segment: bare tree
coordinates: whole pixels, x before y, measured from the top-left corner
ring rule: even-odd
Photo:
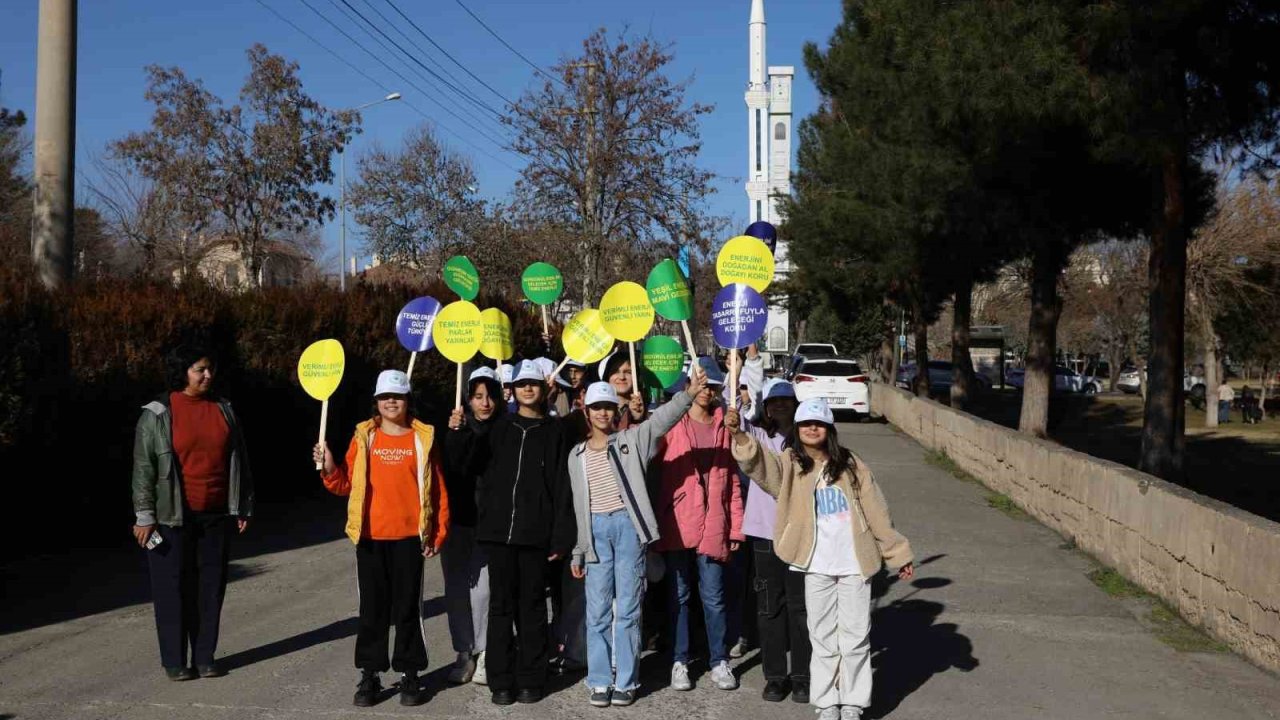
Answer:
[[[1280,264],[1280,200],[1275,183],[1249,177],[1234,183],[1223,181],[1219,187],[1216,214],[1197,231],[1187,246],[1187,312],[1190,323],[1200,334],[1205,353],[1206,427],[1217,427],[1218,416],[1215,395],[1221,375],[1218,354],[1220,339],[1215,327],[1215,318],[1230,304],[1258,305],[1276,294],[1276,288],[1257,282],[1251,272],[1255,267]],[[1219,176],[1227,179],[1231,174],[1229,168]]]
[[[317,189],[333,180],[330,164],[332,154],[348,142],[355,129],[356,111],[329,111],[304,92],[296,63],[273,54],[260,44],[247,50],[251,70],[239,94],[240,103],[228,107],[197,80],[189,79],[180,68],[148,67],[147,99],[156,105],[150,130],[130,134],[112,145],[112,151],[125,159],[142,175],[164,189],[179,214],[188,218],[216,218],[241,255],[253,281],[258,282],[266,244],[276,232],[302,229],[333,217],[335,202]],[[183,226],[200,226],[199,222],[188,220]]]
[[[701,146],[697,119],[713,110],[712,106],[685,101],[690,80],[675,82],[666,73],[673,58],[672,49],[649,38],[630,38],[625,32],[612,38],[600,29],[584,41],[582,55],[562,61],[551,70],[558,78],[526,92],[513,106],[505,121],[514,131],[511,149],[529,160],[518,182],[518,191],[537,203],[527,209],[552,225],[575,226],[582,264],[581,298],[588,305],[596,298],[609,262],[627,256],[619,248],[685,242],[705,251],[709,245],[706,223],[698,211],[711,191],[712,174],[698,167],[696,162]]]
[[[419,268],[438,269],[449,255],[464,249],[483,221],[484,203],[476,197],[476,177],[468,159],[451,152],[439,143],[427,126],[420,126],[407,133],[402,148],[392,152],[376,145],[358,160],[358,179],[348,190],[348,203],[353,207],[355,220],[362,225],[367,249],[382,258]]]

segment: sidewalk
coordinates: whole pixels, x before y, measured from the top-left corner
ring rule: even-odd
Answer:
[[[912,540],[920,564],[915,582],[880,585],[873,625],[876,677],[874,717],[951,720],[1138,718],[1235,719],[1280,718],[1280,681],[1228,653],[1181,653],[1162,643],[1131,610],[1132,603],[1110,597],[1087,578],[1094,565],[1046,528],[988,507],[985,490],[928,464],[919,445],[885,425],[842,425],[845,441],[868,461],[883,486],[899,528]],[[428,681],[437,694],[422,708],[401,708],[393,698],[369,710],[350,705],[357,673],[352,666],[356,602],[353,552],[349,541],[338,539],[281,548],[235,561],[234,580],[228,591],[220,653],[231,674],[222,679],[170,684],[158,667],[151,610],[133,595],[120,603],[96,602],[91,607],[116,608],[86,616],[51,615],[47,621],[6,623],[24,629],[0,635],[0,718],[367,718],[391,716],[445,718],[706,718],[710,720],[810,720],[813,709],[791,703],[771,704],[759,700],[763,680],[755,654],[737,662],[743,685],[737,692],[718,691],[702,676],[694,692],[678,693],[666,688],[667,661],[652,654],[644,659],[645,696],[632,708],[590,708],[582,684],[560,689],[538,705],[500,708],[489,703],[487,688],[444,686],[445,665],[451,658],[438,564],[427,568],[427,632],[432,665]],[[72,560],[53,560],[40,577],[13,572],[0,575],[9,613],[15,593],[39,593],[51,576],[79,577]],[[129,569],[144,561],[138,552],[121,551],[115,561]],[[287,532],[287,526],[264,519],[255,528],[263,534]],[[108,591],[101,586],[87,586],[84,595]]]

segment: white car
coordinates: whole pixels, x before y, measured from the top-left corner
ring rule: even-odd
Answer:
[[[796,370],[792,380],[798,402],[817,397],[824,397],[833,411],[851,411],[857,413],[860,420],[870,416],[868,377],[854,360],[839,358],[805,359]]]

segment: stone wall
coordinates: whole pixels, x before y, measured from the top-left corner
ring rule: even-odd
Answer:
[[[994,491],[1009,496],[1025,511],[1179,611],[1183,617],[1264,668],[1280,673],[1280,525],[1141,472],[1028,436],[881,383],[871,385],[872,410],[928,448],[943,452]],[[1259,477],[1257,481],[1275,483],[1276,478]]]

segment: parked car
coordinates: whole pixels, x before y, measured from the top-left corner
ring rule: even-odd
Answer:
[[[1102,379],[1080,374],[1063,365],[1054,365],[1054,392],[1077,393],[1089,395],[1097,394],[1103,391]],[[1007,369],[1005,378],[1006,384],[1020,389],[1024,387],[1025,377],[1025,368]]]
[[[849,410],[857,413],[860,420],[869,417],[869,378],[853,359],[833,357],[804,360],[797,369],[792,379],[797,399],[801,401],[816,397],[824,397],[833,411]]]
[[[803,355],[810,358],[831,357],[835,357],[839,355],[835,345],[830,343],[800,343],[793,352],[797,355]]]
[[[934,395],[949,394],[954,375],[954,365],[949,361],[933,360],[928,362],[929,394]],[[897,387],[910,390],[916,373],[916,363],[907,363],[900,367],[894,383]],[[975,374],[974,379],[979,391],[989,390],[991,386],[990,379],[980,374]]]
[[[1139,392],[1141,387],[1141,372],[1135,367],[1129,367],[1122,370],[1117,381],[1117,388],[1127,394],[1135,394]]]

